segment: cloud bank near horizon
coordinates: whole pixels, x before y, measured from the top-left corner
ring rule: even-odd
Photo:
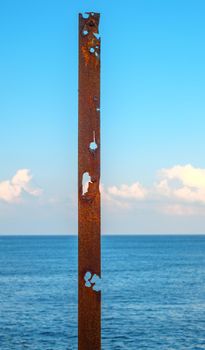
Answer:
[[[102,232],[109,233],[204,233],[205,201],[205,169],[195,167],[190,164],[185,165],[174,165],[173,167],[163,168],[156,172],[149,186],[136,180],[129,184],[124,184],[108,186],[101,184],[102,208]],[[0,232],[4,234],[17,232],[26,234],[30,233],[34,234],[39,233],[55,233],[59,232],[68,233],[77,233],[77,185],[70,193],[63,188],[62,192],[54,186],[49,189],[45,187],[43,191],[34,184],[32,173],[29,169],[19,169],[12,178],[0,182],[1,225]],[[37,181],[41,182],[40,177]]]
[[[102,198],[105,204],[131,209],[135,207],[137,203],[143,203],[143,208],[147,204],[149,207],[153,205],[153,209],[165,214],[174,215],[201,215],[205,214],[205,169],[195,167],[190,164],[185,165],[176,165],[170,168],[164,168],[158,171],[157,175],[153,183],[149,188],[138,182],[134,182],[132,185],[123,184],[119,186],[113,186],[106,189],[103,185],[101,188]]]
[[[205,213],[205,169],[195,167],[190,164],[185,165],[174,165],[173,167],[160,169],[154,178],[152,185],[148,187],[137,181],[131,184],[122,184],[118,186],[115,185],[106,187],[101,183],[101,192],[103,205],[113,209],[118,208],[133,209],[141,204],[144,209],[146,209],[146,205],[165,214],[178,215],[200,215]],[[11,204],[22,203],[26,194],[32,197],[40,197],[42,194],[42,189],[33,186],[32,181],[33,177],[29,169],[19,169],[14,176],[10,179],[0,182],[0,201],[6,202]]]

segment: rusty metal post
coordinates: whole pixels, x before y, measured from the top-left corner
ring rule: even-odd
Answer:
[[[101,250],[100,237],[101,233],[100,218],[100,111],[100,49],[99,26],[100,14],[88,12],[85,16],[79,13],[79,98],[78,165],[78,271],[78,350],[101,350],[101,296],[100,287],[101,265]]]

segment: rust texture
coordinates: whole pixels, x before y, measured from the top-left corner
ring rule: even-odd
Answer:
[[[78,138],[78,350],[101,350],[101,292],[96,287],[94,282],[95,278],[101,277],[101,245],[100,238],[101,234],[100,215],[100,191],[99,187],[100,183],[100,49],[99,26],[100,14],[90,12],[83,15],[79,13],[79,97]],[[83,180],[84,174],[90,177],[86,190],[83,192]]]

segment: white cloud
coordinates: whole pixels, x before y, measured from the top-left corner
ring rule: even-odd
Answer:
[[[0,182],[0,200],[2,200],[11,203],[15,202],[19,202],[22,198],[23,193],[26,193],[32,196],[38,196],[42,193],[42,189],[32,187],[31,183],[32,179],[32,176],[29,169],[21,169],[16,172],[16,173],[11,180],[7,180]]]
[[[185,186],[192,187],[201,188],[205,188],[205,169],[200,168],[196,168],[189,164],[187,165],[181,166],[183,165],[177,165],[171,168],[161,170],[161,176],[166,178],[170,180],[177,179],[181,181]]]
[[[114,207],[118,207],[126,209],[127,208],[129,208],[129,203],[128,203],[125,201],[120,200],[115,198],[115,197],[110,194],[108,190],[106,190],[103,184],[100,184],[100,188],[101,196],[103,203],[107,206],[111,207],[113,209]]]
[[[166,196],[173,199],[174,198],[186,202],[199,202],[205,204],[205,169],[195,168],[189,164],[184,166],[180,165],[177,165],[171,168],[163,169],[159,172],[161,179],[156,186],[157,191],[163,196]]]
[[[136,182],[131,185],[128,185],[124,184],[118,187],[117,186],[113,186],[108,188],[108,192],[109,194],[114,196],[123,198],[128,199],[143,199],[145,198],[147,194],[147,190],[138,182]]]
[[[125,184],[118,186],[114,186],[106,188],[102,185],[101,188],[102,198],[105,204],[111,207],[118,207],[138,210],[140,207],[142,210],[151,209],[169,215],[173,215],[180,216],[184,215],[188,216],[193,215],[201,215],[205,213],[205,169],[201,168],[197,168],[189,164],[187,165],[178,165],[168,168],[161,169],[158,173],[158,180],[154,182],[148,189],[138,182],[135,182],[130,185]]]

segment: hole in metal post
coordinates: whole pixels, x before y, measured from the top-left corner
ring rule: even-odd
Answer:
[[[84,35],[82,36],[86,36],[88,33],[88,31],[87,30],[83,30],[82,34]]]
[[[96,33],[93,33],[93,34],[96,38],[97,39],[99,40],[100,38],[100,34]]]
[[[87,287],[91,287],[90,279],[92,278],[92,275],[90,271],[87,271],[84,277],[85,282],[85,286]]]
[[[96,292],[100,292],[102,288],[101,282],[101,278],[96,274],[93,274],[89,271],[87,271],[84,276],[85,284],[86,287],[91,288],[92,286],[92,290]]]
[[[91,178],[88,172],[86,172],[83,174],[82,183],[82,195],[84,195],[88,192],[89,184],[90,183],[92,183]]]
[[[83,13],[82,16],[84,19],[88,19],[90,16],[90,14],[88,13]]]
[[[95,139],[95,131],[93,131],[93,140],[90,144],[89,147],[91,151],[95,151],[98,147],[98,146]]]
[[[92,46],[89,50],[91,54],[92,52],[92,55],[95,51],[95,50]]]

